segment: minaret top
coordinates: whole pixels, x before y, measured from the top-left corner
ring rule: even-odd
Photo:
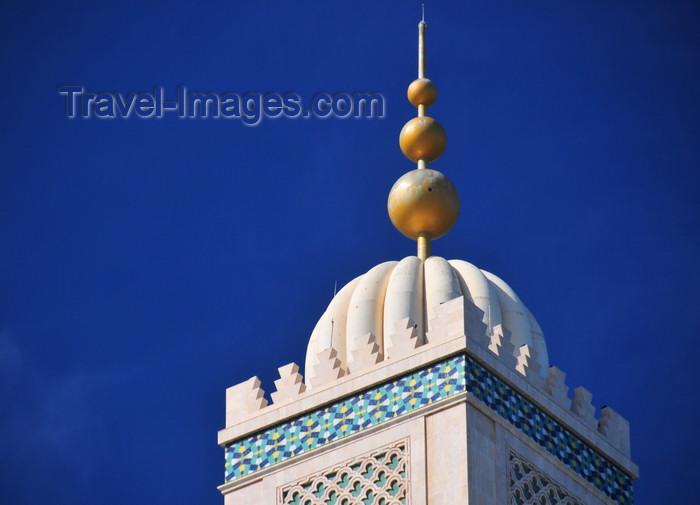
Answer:
[[[407,173],[397,180],[390,192],[387,205],[390,218],[395,227],[406,236],[417,241],[419,257],[424,260],[431,256],[431,241],[447,233],[456,222],[459,212],[460,204],[456,189],[450,180],[440,172],[429,169],[429,163],[439,158],[445,150],[447,141],[446,132],[440,123],[427,115],[427,109],[435,103],[438,95],[437,88],[433,82],[426,77],[425,22],[424,15],[418,25],[418,78],[409,85],[407,92],[409,102],[418,108],[417,116],[406,123],[400,134],[399,142],[402,152],[411,160],[417,163],[417,169]]]

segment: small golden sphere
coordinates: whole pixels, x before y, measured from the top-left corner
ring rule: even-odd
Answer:
[[[411,104],[417,107],[420,105],[430,106],[434,104],[438,96],[437,86],[429,79],[425,78],[418,78],[409,85],[407,92],[408,99]]]
[[[428,117],[416,117],[407,122],[401,130],[399,142],[402,152],[410,159],[415,162],[421,159],[431,162],[440,157],[445,150],[447,141],[446,133],[441,124],[432,118]]]
[[[396,181],[389,194],[387,205],[390,218],[395,227],[404,235],[415,240],[420,233],[428,233],[431,239],[439,238],[448,232],[456,222],[459,214],[460,202],[455,186],[443,173],[430,169],[417,169],[405,174]]]

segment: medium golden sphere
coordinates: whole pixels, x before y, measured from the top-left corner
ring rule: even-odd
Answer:
[[[432,118],[428,117],[416,117],[407,122],[401,130],[399,141],[402,152],[410,159],[415,162],[421,159],[431,162],[439,158],[446,148],[447,139],[445,131],[441,124]]]
[[[430,169],[417,169],[405,174],[396,181],[389,194],[387,205],[390,218],[395,227],[403,234],[412,239],[416,239],[420,233],[428,233],[432,239],[439,238],[448,232],[456,222],[459,214],[460,202],[455,186],[443,173]]]
[[[407,92],[408,99],[411,104],[417,107],[420,105],[430,106],[434,104],[438,96],[437,86],[429,79],[425,78],[418,78],[409,85]]]

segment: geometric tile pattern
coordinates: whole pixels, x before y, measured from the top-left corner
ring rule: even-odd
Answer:
[[[536,469],[535,465],[511,451],[508,465],[509,505],[582,505],[566,491],[544,474]]]
[[[361,393],[252,436],[232,443],[226,447],[225,480],[228,482],[351,435],[453,395],[456,390],[464,391],[464,360],[459,356]]]
[[[467,391],[583,478],[620,505],[631,505],[633,500],[631,478],[587,444],[468,355],[459,355],[342,400],[227,445],[225,449],[225,481],[229,482],[385,422],[462,392]]]
[[[631,505],[633,500],[631,478],[574,434],[474,360],[466,358],[466,388],[470,393],[571,469],[620,505]]]
[[[410,479],[408,475],[408,455],[406,439],[361,456],[301,479],[278,489],[278,505],[405,505]]]

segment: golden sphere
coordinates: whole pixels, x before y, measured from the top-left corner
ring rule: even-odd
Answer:
[[[409,85],[407,92],[408,99],[411,104],[417,107],[420,105],[430,106],[434,104],[438,96],[437,86],[429,79],[425,78],[418,78]]]
[[[403,234],[412,239],[417,239],[420,233],[428,233],[432,239],[439,238],[448,232],[456,222],[459,214],[460,202],[455,186],[443,173],[430,169],[417,169],[405,174],[396,181],[389,194],[387,205],[390,218],[395,227]]]
[[[416,117],[407,122],[401,130],[399,141],[402,152],[410,159],[415,162],[421,159],[431,162],[439,158],[446,148],[447,139],[445,131],[441,124],[432,118],[428,117]]]

